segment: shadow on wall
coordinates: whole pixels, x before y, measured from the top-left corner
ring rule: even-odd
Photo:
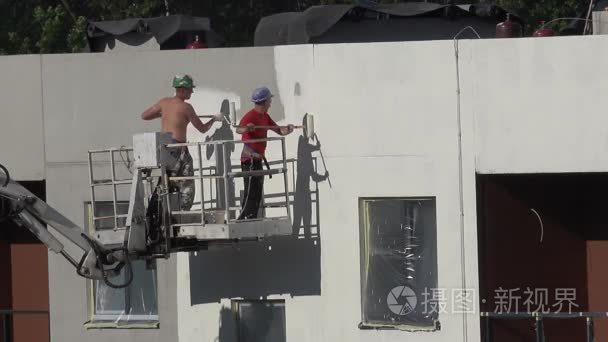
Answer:
[[[214,342],[237,342],[237,330],[236,319],[235,315],[232,310],[223,306],[220,312],[219,332],[218,337]]]
[[[260,341],[269,342],[286,342],[286,318],[284,301],[280,300],[268,301],[259,300],[249,301],[244,301],[238,300],[232,302],[232,310],[223,307],[220,312],[220,325],[217,342],[256,342]]]
[[[316,239],[302,239],[292,236],[270,238],[262,242],[240,242],[232,247],[227,246],[221,249],[204,251],[190,257],[190,281],[191,305],[218,302],[223,298],[254,298],[266,297],[272,294],[290,294],[291,296],[320,295],[320,283],[321,279],[320,264],[321,247]]]
[[[190,292],[192,305],[215,302],[219,302],[223,298],[234,298],[257,299],[275,294],[286,294],[294,296],[321,295],[321,260],[319,193],[318,183],[328,178],[327,170],[323,175],[318,173],[313,152],[320,150],[320,143],[312,144],[304,133],[299,139],[296,187],[293,202],[293,232],[291,236],[272,237],[261,242],[243,242],[190,255]],[[312,190],[310,180],[316,184]]]
[[[318,183],[328,179],[329,174],[326,169],[323,175],[318,173],[317,168],[316,158],[313,158],[313,152],[320,151],[321,145],[317,137],[315,145],[307,136],[306,128],[302,132],[299,138],[298,145],[297,174],[294,197],[293,210],[293,234],[297,236],[301,234],[306,238],[311,238],[314,227],[316,231],[316,235],[319,235],[319,195]],[[315,203],[316,215],[316,224],[312,224],[312,215],[313,203]],[[311,190],[311,179],[315,184],[314,190]],[[306,116],[305,114],[302,124],[304,126],[306,122]]]
[[[229,99],[223,99],[220,110],[225,119],[220,127],[216,129],[212,135],[206,137],[205,142],[213,141],[234,140],[234,134],[228,121],[230,118]],[[231,143],[229,144],[225,144],[226,150],[217,149],[215,145],[207,145],[206,154],[206,159],[209,160],[213,155],[215,158],[215,164],[217,168],[217,173],[222,175],[224,170],[223,153],[227,153],[228,167],[229,171],[232,167],[230,162],[235,149],[235,145]],[[215,183],[217,196],[215,206],[218,208],[225,208],[225,200],[224,179],[218,179]],[[229,194],[234,194],[234,180],[230,179],[228,186]],[[234,197],[229,195],[229,205],[232,207],[236,206]]]

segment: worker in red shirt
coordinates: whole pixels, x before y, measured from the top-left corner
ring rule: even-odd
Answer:
[[[283,127],[279,127],[270,116],[267,112],[271,105],[273,95],[267,87],[259,87],[254,90],[250,99],[254,104],[254,108],[245,114],[241,120],[236,130],[237,133],[242,135],[242,140],[244,141],[267,138],[267,128],[257,128],[254,126],[276,126],[276,128],[269,129],[282,136],[288,135],[293,132],[295,126],[291,125]],[[264,176],[253,176],[249,177],[244,177],[244,197],[241,201],[242,205],[242,210],[238,220],[257,218],[259,208],[263,194],[263,190]],[[265,153],[267,142],[256,142],[244,143],[241,155],[241,165],[242,171],[262,170],[262,161],[266,162]]]

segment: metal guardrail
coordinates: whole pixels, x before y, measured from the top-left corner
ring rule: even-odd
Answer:
[[[4,309],[0,309],[0,316],[2,323],[2,328],[1,333],[2,338],[1,342],[13,342],[12,325],[12,317],[16,315],[45,315],[49,316],[49,310],[18,310]],[[50,342],[50,323],[49,321],[48,336]]]
[[[594,331],[594,318],[608,318],[608,312],[556,312],[552,313],[532,312],[494,313],[496,312],[481,312],[480,316],[485,320],[485,333],[483,337],[484,342],[493,342],[492,328],[490,323],[492,319],[524,319],[535,318],[535,328],[536,342],[545,342],[544,328],[543,319],[564,319],[585,318],[586,324],[586,342],[595,342]]]
[[[175,148],[192,147],[196,148],[196,153],[198,157],[198,171],[203,169],[202,148],[208,145],[212,145],[221,152],[224,160],[218,161],[224,165],[222,174],[205,175],[201,172],[197,175],[192,176],[172,177],[166,177],[166,181],[185,180],[198,180],[201,202],[205,204],[203,179],[223,180],[223,202],[224,219],[227,224],[234,221],[231,217],[230,212],[239,210],[242,208],[231,206],[229,198],[235,194],[230,194],[229,181],[232,179],[242,177],[271,175],[278,174],[283,174],[283,196],[285,200],[283,207],[285,208],[287,217],[291,217],[291,212],[289,196],[287,157],[285,141],[285,137],[269,137],[262,139],[244,140],[221,140],[202,142],[194,142],[167,144],[165,147],[168,149]],[[264,170],[236,171],[231,171],[228,149],[229,146],[234,145],[255,143],[256,142],[278,142],[281,146],[281,158],[273,162],[269,162],[269,165],[280,165],[281,167]],[[206,208],[202,205],[199,211],[200,215],[200,224],[205,226],[204,220],[205,210],[218,211],[217,208]],[[191,212],[185,212],[171,208],[171,203],[167,193],[167,201],[170,213],[177,213],[177,215],[189,215]],[[177,224],[174,226],[179,226],[182,224]]]
[[[174,216],[186,215],[195,218],[192,214],[199,216],[199,225],[205,226],[205,211],[219,212],[220,208],[213,206],[214,201],[208,201],[205,197],[205,180],[209,180],[209,190],[212,197],[214,188],[223,193],[223,202],[221,206],[226,224],[233,222],[231,212],[238,212],[242,208],[231,205],[230,200],[235,194],[231,194],[230,182],[233,178],[282,174],[284,191],[281,192],[284,199],[283,205],[274,204],[275,208],[285,208],[287,218],[291,217],[291,213],[288,182],[288,162],[284,137],[270,137],[262,139],[244,140],[221,140],[201,142],[173,143],[162,145],[166,149],[190,147],[195,150],[195,154],[198,160],[193,167],[197,173],[191,176],[170,176],[163,171],[157,176],[167,189],[170,181],[198,181],[197,191],[200,195],[200,209],[184,211],[171,207],[170,193],[165,193],[168,212]],[[101,221],[107,221],[112,220],[112,227],[114,231],[125,228],[127,216],[125,212],[119,213],[119,205],[117,190],[117,186],[131,186],[132,179],[118,179],[116,168],[121,163],[116,160],[118,153],[121,159],[123,153],[127,153],[127,160],[132,159],[133,147],[100,149],[88,151],[89,178],[94,229],[100,229]],[[244,171],[231,169],[228,150],[230,146],[255,142],[278,143],[281,148],[281,158],[268,163],[275,166],[268,170],[256,170]],[[99,187],[111,187],[111,195],[112,211],[111,215],[99,215],[95,203],[98,202],[95,189]],[[93,155],[109,160],[110,167],[109,178],[97,179],[93,169]],[[203,166],[203,148],[212,145],[223,156],[223,160],[216,160],[223,165]],[[177,219],[176,227],[181,226],[181,220]],[[206,173],[202,170],[214,170],[215,172]],[[224,171],[217,173],[218,166]],[[209,207],[204,206],[209,203]]]
[[[125,162],[122,155],[123,152],[127,154],[127,160],[129,160],[133,150],[131,147],[123,147],[119,148],[113,148],[98,150],[94,150],[88,151],[89,178],[93,220],[95,228],[97,228],[98,221],[101,220],[113,219],[113,229],[124,228],[124,226],[120,224],[122,217],[126,219],[127,215],[119,215],[118,211],[117,186],[130,186],[133,180],[129,179],[118,179],[116,173],[116,165],[117,163],[115,155],[118,153],[123,162]],[[95,188],[101,186],[112,186],[112,199],[113,215],[109,216],[99,217],[97,215]],[[95,179],[93,167],[93,154],[109,155],[110,163],[110,179]]]

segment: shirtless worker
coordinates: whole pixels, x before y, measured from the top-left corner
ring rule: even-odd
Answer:
[[[164,97],[143,112],[140,117],[144,120],[152,120],[157,118],[161,118],[161,131],[170,134],[174,143],[186,143],[187,123],[191,123],[196,129],[202,133],[207,132],[218,118],[214,118],[205,123],[199,119],[191,104],[184,102],[190,98],[195,86],[192,77],[188,75],[176,75],[173,80],[173,86],[175,89],[175,95],[171,97]],[[170,177],[194,176],[193,164],[193,160],[186,146],[178,148],[173,148],[169,149],[172,156],[177,160],[175,165],[167,170]],[[180,191],[180,199],[181,209],[186,211],[190,209],[194,201],[195,189],[194,180],[186,180],[182,181],[172,182],[170,192]]]

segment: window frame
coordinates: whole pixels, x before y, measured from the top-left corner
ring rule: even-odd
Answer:
[[[376,197],[368,196],[368,197],[358,197],[359,234],[360,248],[359,247],[360,257],[360,282],[361,320],[357,328],[364,330],[370,329],[379,330],[399,330],[413,332],[420,331],[431,332],[440,330],[441,326],[438,315],[433,321],[433,325],[422,325],[410,324],[402,322],[394,322],[386,321],[381,323],[366,321],[366,309],[365,304],[367,296],[366,290],[367,288],[367,274],[364,274],[364,269],[363,265],[368,265],[370,252],[371,251],[368,233],[366,203],[372,201],[403,201],[407,202],[414,201],[431,201],[434,207],[434,229],[435,231],[434,252],[437,256],[437,196],[380,196]],[[436,275],[438,272],[438,265],[435,265]]]
[[[241,341],[243,337],[241,335],[241,320],[243,320],[241,317],[241,304],[270,304],[274,305],[279,304],[282,306],[283,314],[283,321],[286,325],[283,327],[283,331],[285,338],[285,342],[287,339],[287,325],[286,308],[287,308],[285,299],[231,299],[231,310],[233,315],[235,326],[235,335],[237,341]]]
[[[85,329],[109,329],[113,328],[142,329],[158,329],[160,321],[159,317],[157,269],[153,274],[156,297],[157,313],[153,315],[139,314],[133,314],[125,315],[126,309],[126,303],[130,302],[129,298],[131,297],[130,291],[124,290],[125,307],[122,311],[118,310],[109,310],[101,314],[96,314],[96,310],[97,290],[95,284],[97,280],[87,279],[86,283],[87,299],[87,320],[84,324]],[[95,228],[92,217],[93,217],[92,203],[89,201],[84,201],[84,214],[85,230],[94,237],[95,235]],[[105,205],[113,206],[113,201],[95,201],[96,205],[100,204]],[[117,206],[122,205],[128,205],[129,201],[117,201]],[[121,315],[129,318],[127,319],[121,319]],[[117,314],[110,314],[115,311]]]

